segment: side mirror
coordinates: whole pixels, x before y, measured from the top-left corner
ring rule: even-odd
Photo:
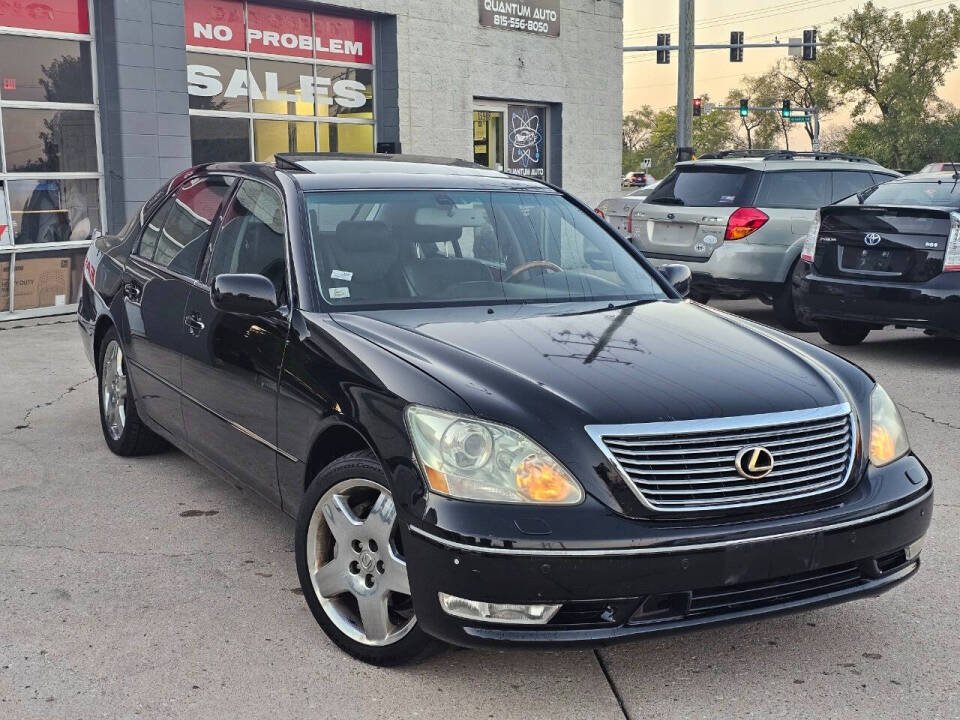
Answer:
[[[214,308],[224,312],[246,315],[263,315],[275,310],[279,307],[277,291],[272,281],[263,275],[253,274],[221,274],[215,278],[211,291],[211,301]]]
[[[671,286],[683,297],[687,297],[690,291],[692,279],[692,274],[690,269],[687,265],[681,264],[666,264],[659,268],[660,272]]]

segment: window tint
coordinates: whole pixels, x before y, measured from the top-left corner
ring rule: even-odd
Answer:
[[[136,253],[139,256],[152,261],[163,224],[175,201],[172,197],[162,205],[152,217],[143,231]]]
[[[208,237],[213,220],[222,201],[233,182],[233,178],[222,176],[215,176],[191,182],[179,190],[163,225],[163,229],[158,238],[153,261],[174,271],[192,277],[196,277],[199,263]]]
[[[831,173],[824,171],[783,171],[765,173],[761,182],[755,205],[760,208],[780,208],[817,209],[831,203]]]
[[[646,202],[653,204],[671,204],[700,207],[734,206],[751,204],[749,198],[755,186],[755,171],[739,168],[724,168],[708,165],[706,168],[684,167],[677,170],[660,183],[650,195]]]
[[[224,214],[220,230],[213,248],[207,277],[212,281],[217,275],[229,273],[244,273],[264,275],[272,281],[282,298],[285,286],[285,226],[283,204],[277,192],[262,183],[246,180],[241,184]]]
[[[847,199],[843,204],[894,205],[912,205],[960,207],[960,181],[949,180],[943,181],[922,182],[914,181],[906,181],[885,183],[862,194]]]
[[[836,171],[833,175],[833,201],[836,201],[861,191],[876,184],[871,174],[867,172],[853,171]]]

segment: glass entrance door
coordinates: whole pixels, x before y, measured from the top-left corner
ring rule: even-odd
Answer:
[[[474,162],[487,167],[501,171],[504,169],[504,112],[492,110],[474,110],[473,115],[474,141]]]

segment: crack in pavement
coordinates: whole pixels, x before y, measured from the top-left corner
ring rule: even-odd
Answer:
[[[70,386],[57,397],[53,400],[35,405],[27,410],[20,424],[16,425],[13,429],[3,434],[8,435],[17,430],[30,429],[30,416],[36,410],[56,404],[66,396],[74,391],[80,386],[96,378],[96,373]]]
[[[625,720],[631,720],[630,714],[624,700],[615,684],[605,661],[599,651],[596,647],[593,651],[602,672],[611,690]]]
[[[960,425],[956,425],[946,421],[939,420],[930,415],[926,412],[914,409],[902,403],[897,403],[898,406],[910,412],[920,416],[935,424],[956,430],[960,430]]]
[[[43,327],[62,324],[71,324],[77,321],[73,316],[68,319],[50,322],[34,323],[11,325],[7,325],[7,323],[0,323],[0,332],[5,331],[9,331],[21,329],[33,329],[39,327]]]

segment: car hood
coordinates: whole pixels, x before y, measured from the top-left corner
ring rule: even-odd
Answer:
[[[544,428],[595,423],[607,424],[699,419],[804,409],[841,403],[846,399],[832,375],[819,363],[771,330],[753,329],[741,321],[682,301],[659,301],[614,308],[605,305],[530,305],[363,311],[334,313],[336,323],[413,363],[458,394],[478,415],[529,427],[531,421]]]

